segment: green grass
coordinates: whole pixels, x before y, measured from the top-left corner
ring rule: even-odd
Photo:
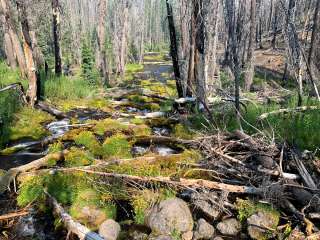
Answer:
[[[125,72],[128,73],[133,73],[142,72],[144,68],[145,67],[141,64],[136,64],[130,63],[132,64],[126,64],[125,68]]]
[[[58,78],[53,75],[42,81],[42,95],[46,98],[53,99],[51,100],[58,99],[68,100],[84,98],[92,96],[95,92],[97,88],[89,84],[85,79],[80,76],[70,77],[62,76]]]
[[[8,67],[6,63],[0,60],[0,88],[1,88],[10,84],[19,82],[23,85],[24,89],[27,89],[28,85],[28,81],[20,76],[21,75],[19,70],[13,70]]]
[[[289,144],[298,146],[301,150],[306,149],[313,151],[319,147],[320,143],[320,129],[319,118],[320,110],[308,111],[301,113],[282,114],[272,115],[262,122],[257,121],[257,119],[261,114],[284,108],[293,108],[297,106],[297,97],[292,97],[282,106],[274,103],[266,105],[256,104],[251,104],[247,105],[247,109],[242,111],[242,126],[245,131],[250,134],[253,134],[257,132],[256,128],[257,128],[272,137],[273,133],[277,139],[281,141],[287,141]],[[229,131],[237,130],[238,126],[235,116],[234,109],[232,107],[227,111],[213,114],[220,129],[225,129]],[[319,103],[309,99],[305,98],[303,104],[304,106],[319,105]]]

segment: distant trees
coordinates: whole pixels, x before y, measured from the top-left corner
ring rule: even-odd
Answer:
[[[52,16],[53,36],[54,47],[55,65],[55,71],[56,75],[60,76],[62,73],[62,60],[60,42],[61,35],[60,31],[61,33],[60,27],[61,29],[61,22],[60,5],[59,0],[52,0]]]

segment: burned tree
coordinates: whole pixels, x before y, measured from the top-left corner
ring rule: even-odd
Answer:
[[[55,66],[55,73],[58,77],[59,76],[62,74],[62,67],[61,52],[60,41],[61,29],[60,31],[61,26],[60,5],[59,0],[52,0],[52,14],[53,20],[52,24],[53,28],[53,38],[54,46]]]

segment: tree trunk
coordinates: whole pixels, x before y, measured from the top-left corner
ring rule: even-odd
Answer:
[[[106,31],[105,33],[106,26],[105,22],[106,20],[107,4],[107,0],[100,0],[98,5],[99,17],[97,30],[98,46],[98,68],[100,72],[102,77],[103,82],[102,80],[103,85],[108,85],[109,83],[109,79],[108,64],[105,47],[105,43]]]
[[[129,8],[129,4],[128,0],[125,1],[125,6],[123,16],[123,23],[121,37],[120,56],[120,68],[119,70],[121,74],[124,74],[125,70],[126,59],[127,49],[127,43],[128,25],[128,20]]]
[[[313,19],[313,26],[311,40],[308,59],[308,64],[311,66],[312,61],[314,52],[314,50],[316,42],[316,37],[319,31],[319,26],[318,28],[319,20],[319,16],[320,4],[320,0],[317,0],[316,5],[316,7]]]
[[[8,33],[10,37],[12,45],[12,49],[14,50],[14,54],[19,66],[21,71],[23,75],[27,77],[28,76],[27,72],[27,68],[26,61],[22,47],[15,26],[12,14],[10,3],[8,0],[0,0],[0,9],[4,16],[8,31]]]
[[[36,101],[37,101],[37,86],[38,80],[36,72],[38,72],[37,71],[33,55],[32,42],[30,34],[29,22],[28,21],[26,7],[24,1],[20,0],[21,1],[17,1],[17,6],[19,13],[20,20],[22,29],[23,45],[27,69],[27,74],[29,82],[29,87],[27,93],[28,100],[29,104],[33,107],[34,106]]]
[[[9,32],[9,28],[7,24],[6,23],[5,16],[1,16],[1,23],[3,27],[4,37],[3,35],[4,49],[6,57],[7,63],[12,69],[16,69],[17,65],[16,58],[15,59],[13,44],[11,40]]]
[[[178,51],[178,46],[176,34],[176,30],[174,24],[173,12],[171,4],[168,0],[166,0],[167,11],[168,17],[168,23],[170,35],[170,43],[171,41],[170,47],[173,64],[174,72],[176,81],[176,85],[178,94],[178,97],[184,97],[183,88],[183,84],[182,86],[181,79],[179,66]]]
[[[53,24],[52,22],[53,30],[54,52],[55,58],[55,73],[58,77],[59,76],[62,74],[62,63],[61,56],[60,37],[60,27],[61,23],[60,8],[59,0],[52,0],[52,8]]]
[[[256,15],[256,0],[251,0],[251,5],[250,24],[250,29],[249,42],[247,60],[247,64],[245,75],[245,89],[246,91],[250,91],[251,86],[253,82],[254,74],[254,43],[255,35]]]

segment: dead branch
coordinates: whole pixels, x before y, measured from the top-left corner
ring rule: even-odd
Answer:
[[[18,211],[20,212],[16,212],[3,215],[0,216],[0,221],[6,220],[18,217],[24,216],[30,213],[27,211]]]
[[[24,104],[27,104],[27,100],[26,96],[24,92],[24,89],[21,83],[19,81],[18,83],[14,83],[7,86],[1,89],[0,88],[0,93],[6,91],[13,89],[11,90],[17,90],[19,95],[21,98]]]
[[[256,119],[259,121],[261,121],[267,118],[272,115],[282,114],[295,113],[299,113],[312,110],[320,110],[320,107],[318,106],[305,106],[301,107],[298,107],[290,109],[289,108],[285,109],[281,109],[277,110],[267,113],[265,113],[261,115]]]
[[[45,189],[45,193],[49,202],[52,206],[56,215],[58,215],[66,228],[66,229],[75,234],[79,237],[80,240],[102,240],[104,239],[97,234],[98,233],[93,232],[89,229],[80,223],[74,220],[63,208],[57,201],[54,197],[52,197]]]

